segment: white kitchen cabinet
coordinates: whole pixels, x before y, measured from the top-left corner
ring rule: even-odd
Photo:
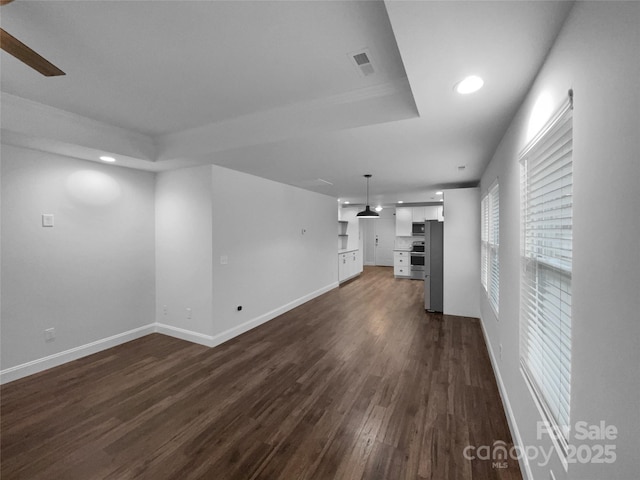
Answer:
[[[356,276],[362,272],[362,267],[361,254],[359,250],[352,250],[345,252],[339,253],[338,257],[339,267],[339,282],[343,282]]]
[[[415,207],[412,207],[412,221],[415,223],[421,223],[425,222],[428,207],[424,206],[419,206]]]
[[[410,267],[406,266],[395,266],[394,264],[394,276],[398,278],[410,278]]]
[[[355,262],[354,271],[357,275],[363,272],[363,267],[362,254],[361,250],[356,250],[354,253],[353,261]]]
[[[411,236],[412,232],[413,212],[411,207],[396,207],[396,236]]]
[[[348,262],[348,253],[342,253],[338,255],[339,267],[339,282],[345,281],[348,277],[348,270],[350,265]]]
[[[438,216],[438,206],[426,206],[425,209],[425,220],[437,220]]]
[[[399,277],[410,277],[410,252],[406,251],[394,251],[394,276]]]

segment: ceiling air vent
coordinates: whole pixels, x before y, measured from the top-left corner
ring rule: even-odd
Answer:
[[[359,73],[363,76],[369,76],[375,73],[373,66],[370,59],[370,55],[368,49],[363,49],[356,52],[349,53],[349,57],[357,69]]]
[[[353,57],[357,65],[360,66],[367,64],[370,64],[369,58],[365,52],[354,55]]]

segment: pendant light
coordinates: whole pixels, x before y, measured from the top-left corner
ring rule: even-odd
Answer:
[[[364,176],[366,179],[367,183],[366,206],[365,210],[357,214],[357,218],[379,218],[379,214],[371,209],[369,205],[369,179],[373,176],[370,174],[365,174]]]

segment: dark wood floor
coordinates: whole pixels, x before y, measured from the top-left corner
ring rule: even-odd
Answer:
[[[512,443],[478,320],[425,313],[422,304],[422,281],[394,280],[391,267],[369,267],[360,278],[332,291],[260,327],[214,349],[155,334],[3,386],[1,390],[1,479],[14,479],[276,479],[391,479],[521,479],[517,462],[509,461],[507,468],[493,468],[491,460],[465,460],[463,450],[467,445],[480,446],[500,441]]]

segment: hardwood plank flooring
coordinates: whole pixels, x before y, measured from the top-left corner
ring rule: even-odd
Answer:
[[[424,312],[422,301],[422,282],[394,279],[391,267],[367,267],[362,276],[214,349],[155,334],[14,382],[1,387],[1,479],[169,479],[398,480],[402,479],[505,480],[522,479],[517,462],[509,459],[505,468],[497,468],[491,460],[465,460],[463,450],[467,445],[491,447],[498,440],[513,445],[478,320]]]

